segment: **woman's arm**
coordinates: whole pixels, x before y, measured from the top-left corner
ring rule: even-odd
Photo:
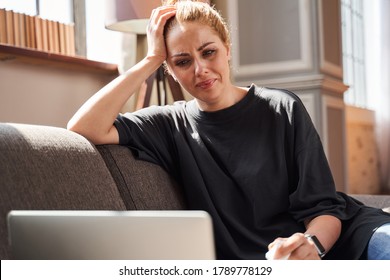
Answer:
[[[176,13],[174,7],[162,7],[153,11],[148,28],[148,53],[146,57],[126,72],[115,79],[90,98],[76,113],[68,123],[67,128],[84,136],[95,144],[115,144],[119,143],[119,136],[117,130],[113,124],[120,111],[126,102],[148,77],[163,63],[166,58],[166,52],[163,31],[166,21]]]
[[[158,68],[161,63],[145,58],[129,70],[115,79],[100,90],[89,99],[82,106],[71,119],[68,123],[67,128],[72,131],[81,134],[95,144],[119,144],[119,135],[113,123],[122,108],[126,102],[142,83],[145,80]]]
[[[275,246],[279,246],[275,251],[274,258],[279,259],[288,256],[288,259],[296,259],[300,260],[307,259],[320,259],[314,243],[304,236],[307,234],[315,235],[327,252],[331,249],[338,239],[341,232],[341,221],[336,217],[328,215],[321,215],[305,223],[306,227],[306,233],[297,233],[288,238],[278,238],[269,245],[269,249]]]
[[[315,235],[319,240],[327,253],[331,249],[338,239],[340,235],[341,231],[341,221],[337,218],[333,216],[327,215],[323,215],[317,217],[306,223],[306,230],[305,234]]]

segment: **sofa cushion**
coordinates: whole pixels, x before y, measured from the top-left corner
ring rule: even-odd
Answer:
[[[181,189],[175,181],[158,165],[144,161],[135,159],[130,149],[126,147],[117,145],[102,145],[97,147],[105,161],[117,185],[123,200],[128,210],[177,210],[186,208]]]
[[[360,201],[366,205],[369,206],[383,209],[385,211],[390,213],[390,195],[371,195],[353,194],[355,195],[351,195],[351,196]]]
[[[94,146],[81,136],[61,128],[32,125],[6,124],[0,122],[0,240],[0,259],[7,259],[10,253],[5,251],[7,241],[6,230],[6,216],[11,209],[35,209],[39,210],[52,209],[71,210],[75,209],[84,210],[94,209],[99,210],[126,210],[115,183],[102,158]]]
[[[353,194],[351,196],[364,203],[365,205],[377,208],[381,208],[384,212],[390,213],[390,195],[378,195],[370,194]]]

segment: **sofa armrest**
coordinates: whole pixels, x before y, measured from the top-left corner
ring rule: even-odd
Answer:
[[[351,195],[351,196],[360,201],[366,205],[369,206],[383,209],[385,211],[390,213],[390,195],[361,195],[363,194],[357,195],[358,194],[354,195]]]
[[[10,210],[27,210],[31,209],[42,210],[48,209],[71,210],[126,210],[115,183],[102,158],[94,146],[83,137],[61,128],[33,125],[0,123],[0,259],[9,259],[9,254],[7,234],[6,217]]]

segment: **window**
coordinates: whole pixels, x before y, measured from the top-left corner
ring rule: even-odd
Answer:
[[[345,102],[351,105],[364,108],[368,107],[367,93],[366,88],[366,74],[365,69],[366,65],[365,61],[365,44],[364,27],[365,23],[364,18],[364,9],[363,0],[342,0],[341,3],[342,36],[343,60],[343,69],[344,83],[348,85],[350,89],[344,94]]]
[[[0,8],[5,8],[20,13],[31,15],[39,15],[43,18],[64,23],[68,23],[77,22],[83,31],[78,34],[76,29],[76,52],[78,47],[84,50],[86,44],[86,55],[88,59],[116,64],[120,62],[122,54],[122,33],[106,30],[104,24],[105,19],[104,17],[105,1],[101,0],[85,0],[85,15],[83,10],[81,14],[74,11],[74,2],[79,0],[16,0],[0,0]],[[78,53],[84,54],[85,50]],[[83,2],[75,2],[80,4]],[[84,27],[86,33],[84,33]]]
[[[0,0],[0,8],[5,8],[20,13],[31,15],[39,15],[46,19],[53,20],[65,23],[73,22],[72,5],[72,0],[58,0],[54,1],[50,0],[17,0],[19,1],[11,0]]]
[[[87,56],[89,59],[118,64],[120,62],[122,54],[122,34],[119,32],[107,30],[105,27],[105,1],[99,0],[100,1],[92,0],[86,0],[86,32]]]
[[[37,15],[37,5],[36,0],[21,0],[17,1],[13,0],[0,0],[0,8],[5,8],[20,13],[24,13],[30,15]]]
[[[65,23],[70,23],[74,21],[73,18],[73,0],[55,0],[57,1],[49,0],[39,0],[39,15],[43,18],[50,20],[57,21]]]

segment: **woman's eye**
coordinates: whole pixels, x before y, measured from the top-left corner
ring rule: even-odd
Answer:
[[[185,66],[191,61],[189,60],[179,60],[175,62],[175,65],[180,67],[181,66]]]
[[[205,56],[205,57],[213,55],[216,51],[217,50],[206,50],[203,52],[203,56]]]

